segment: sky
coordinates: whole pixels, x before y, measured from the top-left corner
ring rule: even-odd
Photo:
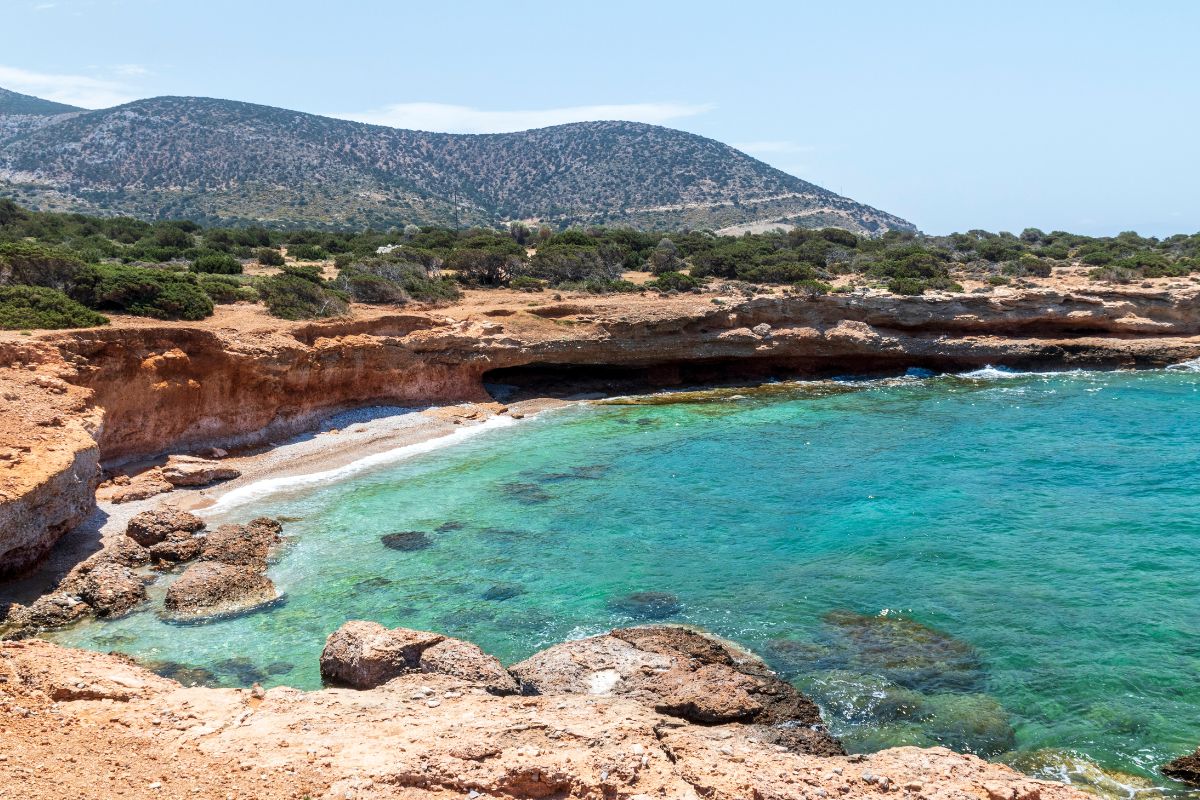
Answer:
[[[1193,0],[948,2],[688,2],[607,0],[603,3],[320,0],[0,0],[0,87],[96,109],[160,94],[234,99],[401,127],[454,132],[507,131],[588,119],[629,119],[670,126],[727,142],[787,172],[908,219],[930,234],[977,228],[1018,232],[1028,226],[1100,235],[1134,229],[1148,236],[1200,231],[1200,3]]]

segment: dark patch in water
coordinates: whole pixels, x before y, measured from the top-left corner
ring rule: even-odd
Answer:
[[[495,527],[485,527],[480,531],[486,535],[510,538],[519,538],[528,535],[528,532],[515,529],[510,529]]]
[[[294,665],[288,662],[277,661],[271,663],[266,666],[265,671],[268,675],[276,676],[288,673],[294,669]]]
[[[402,531],[384,535],[380,539],[384,546],[390,549],[406,552],[417,551],[428,547],[433,543],[425,532],[418,531]]]
[[[679,614],[683,608],[675,594],[653,591],[641,591],[608,600],[607,606],[610,611],[637,619],[646,620],[660,620]]]
[[[635,420],[635,424],[642,426],[651,426],[659,424],[659,421],[652,418],[643,417]]]
[[[170,660],[145,662],[144,666],[152,672],[160,676],[176,681],[186,687],[194,687],[199,686],[212,687],[218,685],[217,676],[210,670],[200,667],[194,667]]]
[[[457,521],[448,521],[438,525],[434,530],[439,533],[445,533],[460,530],[465,527],[464,523]]]
[[[928,693],[947,692],[981,692],[987,680],[982,661],[972,646],[949,635],[911,620],[893,616],[865,615],[847,611],[832,611],[823,618],[829,629],[826,643],[831,651],[827,664],[864,674],[880,675],[901,686]]]
[[[297,516],[281,516],[283,515],[274,517],[279,523],[292,523],[301,521],[305,518]]]
[[[535,483],[523,482],[508,482],[500,485],[501,492],[523,504],[531,505],[543,503],[552,499],[552,495]]]
[[[394,580],[380,576],[375,576],[357,581],[353,586],[354,590],[359,591],[369,591],[381,589],[388,587],[394,584]]]
[[[249,659],[245,657],[235,657],[216,662],[212,665],[218,673],[231,678],[242,686],[247,686],[264,681],[268,675]]]
[[[507,600],[525,593],[525,588],[518,584],[497,584],[488,588],[482,595],[482,600],[493,601],[502,601]]]
[[[605,464],[595,464],[574,467],[565,472],[547,473],[541,473],[535,479],[541,483],[552,483],[573,480],[599,480],[612,466]]]

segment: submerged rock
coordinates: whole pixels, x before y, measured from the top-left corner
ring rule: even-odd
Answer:
[[[167,590],[164,605],[167,618],[177,621],[189,621],[244,612],[270,604],[279,598],[273,583],[252,566],[203,561],[191,565]]]
[[[828,643],[832,649],[826,663],[860,673],[880,675],[901,686],[927,693],[950,692],[981,692],[986,681],[982,661],[973,647],[947,634],[911,620],[894,616],[867,615],[846,611],[832,611],[823,618],[831,633]]]
[[[427,548],[432,545],[432,541],[426,533],[419,531],[403,531],[386,534],[379,539],[389,549],[405,552],[411,552]]]
[[[439,533],[444,533],[451,532],[463,529],[465,527],[464,523],[457,521],[448,521],[438,525],[434,530]]]
[[[218,672],[228,676],[240,686],[250,686],[255,683],[260,683],[266,679],[268,674],[247,657],[239,656],[218,661],[213,665]]]
[[[485,590],[481,596],[483,600],[492,601],[504,601],[518,596],[525,593],[525,588],[517,584],[496,584]]]
[[[499,661],[473,644],[434,633],[403,628],[388,629],[377,623],[366,621],[349,621],[329,636],[319,661],[322,678],[360,689],[367,689],[382,685],[399,676],[414,673],[440,673],[477,683],[497,694],[514,694],[518,688],[516,681],[501,665]]]
[[[1105,768],[1074,751],[1045,748],[1034,751],[1015,751],[1005,756],[1002,761],[1012,767],[1032,776],[1082,788],[1091,794],[1114,800],[1130,800],[1134,798],[1162,798],[1165,792],[1151,780],[1142,776]]]
[[[558,644],[510,668],[525,692],[535,694],[581,694],[625,697],[651,706],[662,713],[705,724],[740,723],[772,726],[786,725],[791,732],[785,745],[794,751],[818,754],[839,754],[844,752],[839,742],[826,732],[816,705],[790,685],[777,677],[760,659],[711,636],[684,627],[659,625],[613,630],[609,634]]]
[[[922,730],[940,744],[960,752],[969,752],[987,758],[1015,748],[1015,734],[1006,711],[996,699],[983,694],[940,694],[926,696],[921,707]]]
[[[664,619],[679,614],[683,609],[676,595],[666,592],[642,591],[611,599],[607,604],[610,611],[630,617],[634,619],[655,621]]]
[[[850,722],[888,722],[921,718],[924,713],[926,697],[920,693],[897,685],[878,676],[864,675],[842,670],[829,670],[807,674],[801,683],[802,687],[830,713]]]
[[[175,681],[186,687],[204,686],[209,687],[218,686],[218,681],[216,675],[206,668],[189,666],[175,661],[163,660],[144,663],[146,668],[158,675]]]
[[[141,512],[130,519],[126,529],[126,535],[140,545],[147,547],[162,541],[173,532],[181,531],[195,534],[206,526],[203,520],[192,514],[171,508]]]
[[[553,499],[552,495],[536,483],[520,482],[509,482],[500,485],[503,493],[523,504],[531,505],[543,503]]]

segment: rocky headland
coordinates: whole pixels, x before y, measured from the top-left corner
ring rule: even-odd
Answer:
[[[1199,287],[1161,282],[1146,287],[1047,286],[904,298],[877,292],[809,297],[796,295],[562,296],[472,291],[461,305],[400,313],[357,308],[349,319],[293,324],[268,318],[256,307],[226,306],[204,323],[163,323],[120,317],[111,328],[0,336],[0,572],[25,573],[95,509],[97,486],[107,501],[130,500],[128,516],[106,501],[109,534],[61,568],[42,594],[0,611],[10,626],[28,632],[93,616],[117,616],[146,601],[146,580],[163,571],[178,571],[159,612],[183,623],[271,604],[277,597],[266,571],[270,550],[281,542],[278,524],[265,520],[207,530],[203,521],[179,510],[134,514],[212,480],[236,480],[248,463],[237,454],[304,431],[335,412],[375,405],[426,407],[436,436],[501,415],[522,417],[521,397],[610,393],[778,377],[900,372],[912,366],[954,372],[990,364],[1026,368],[1163,366],[1200,357]],[[895,793],[916,797],[1055,798],[1075,792],[944,750],[899,749],[849,758],[824,730],[815,706],[751,657],[710,637],[622,632],[554,647],[506,670],[475,646],[427,633],[414,638],[360,623],[335,635],[326,679],[351,688],[255,691],[182,687],[122,660],[30,640],[0,645],[0,709],[15,755],[0,764],[27,797],[50,797],[59,778],[79,796],[111,796],[103,786],[123,785],[129,796],[242,796],[418,797],[472,793],[524,797],[819,797]],[[28,766],[55,760],[52,778]]]

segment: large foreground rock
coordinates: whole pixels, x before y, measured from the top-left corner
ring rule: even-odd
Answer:
[[[820,757],[783,751],[749,725],[704,726],[669,717],[624,698],[576,695],[494,696],[467,681],[440,674],[407,674],[376,690],[327,689],[308,693],[280,686],[261,693],[236,689],[187,688],[131,664],[128,659],[31,641],[0,643],[0,728],[4,728],[0,786],[21,800],[103,798],[224,800],[228,797],[287,800],[308,796],[328,800],[412,800],[552,798],[559,800],[699,800],[1087,800],[1093,796],[942,748],[902,748],[854,757]]]
[[[377,623],[366,621],[349,621],[329,636],[320,659],[321,675],[328,680],[360,689],[367,689],[382,685],[400,676],[415,673],[434,673],[454,676],[482,686],[494,694],[512,694],[518,691],[517,683],[498,661],[473,644],[434,633],[402,628],[388,629]]]
[[[777,677],[760,659],[710,635],[679,626],[658,625],[614,630],[608,634],[558,644],[510,668],[527,693],[550,695],[622,696],[653,707],[662,713],[703,724],[744,723],[767,726],[786,726],[788,737],[779,743],[802,752],[827,755],[844,753],[841,744],[826,731],[817,706],[788,683]]]
[[[248,566],[206,562],[198,562],[188,567],[167,590],[164,605],[167,617],[180,622],[245,612],[273,602],[279,597],[272,581],[255,568]]]

